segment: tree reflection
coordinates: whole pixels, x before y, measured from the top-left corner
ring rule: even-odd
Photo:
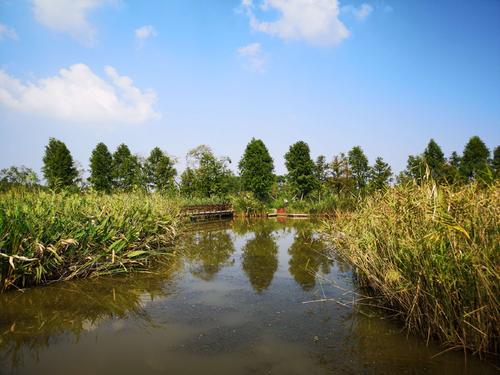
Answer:
[[[278,247],[272,234],[274,227],[273,222],[262,222],[267,225],[255,227],[255,237],[247,242],[243,248],[243,256],[242,267],[249,279],[252,286],[255,291],[260,292],[268,288],[271,283],[278,266],[278,261],[277,257],[278,251]]]
[[[194,276],[207,281],[213,279],[223,266],[227,264],[235,250],[233,241],[228,231],[222,230],[209,231],[203,230],[185,236],[181,241],[180,249],[185,257],[190,261],[190,271]]]
[[[172,288],[170,279],[180,265],[179,260],[172,260],[150,274],[137,274],[121,277],[107,277],[63,282],[48,286],[29,289],[23,292],[11,291],[0,295],[0,363],[10,363],[12,370],[22,365],[26,354],[30,354],[37,358],[41,349],[49,347],[54,337],[69,333],[78,340],[81,334],[96,328],[100,322],[113,318],[126,319],[133,316],[148,326],[154,324],[144,308],[147,301],[165,297],[171,293]]]
[[[297,231],[295,237],[294,242],[290,247],[288,251],[291,257],[289,264],[289,271],[299,285],[305,290],[311,290],[316,285],[316,273],[321,269],[322,273],[326,274],[330,272],[331,262],[326,255],[326,247],[317,234],[313,232],[311,224],[304,221],[304,225],[295,225]]]

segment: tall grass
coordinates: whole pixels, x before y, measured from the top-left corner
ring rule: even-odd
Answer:
[[[127,193],[110,195],[39,192],[32,192],[20,190],[11,190],[0,194],[0,291],[13,287],[23,287],[58,280],[66,280],[85,276],[125,272],[133,268],[146,267],[152,257],[165,251],[175,238],[180,222],[180,203],[157,194]]]
[[[433,337],[452,347],[466,348],[479,353],[498,353],[500,328],[500,252],[499,201],[500,183],[487,187],[475,183],[459,187],[437,186],[430,181],[421,185],[398,186],[366,199],[356,211],[340,213],[333,219],[324,224],[323,230],[335,245],[335,249],[355,267],[357,278],[361,285],[369,287],[404,318],[407,328],[428,338]]]

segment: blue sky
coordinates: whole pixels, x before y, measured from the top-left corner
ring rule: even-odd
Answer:
[[[448,155],[455,150],[460,152],[470,136],[479,135],[491,149],[500,143],[500,1],[418,1],[254,0],[234,1],[42,0],[26,1],[0,0],[0,168],[22,164],[40,170],[45,145],[51,136],[63,140],[84,168],[95,144],[103,140],[112,151],[124,141],[134,153],[146,156],[155,145],[179,158],[178,169],[183,170],[186,151],[200,144],[209,144],[216,154],[230,156],[234,170],[250,137],[262,138],[271,152],[278,173],[285,173],[283,157],[290,144],[302,139],[309,144],[313,158],[323,153],[327,158],[361,144],[371,162],[380,155],[397,171],[404,169],[408,154],[421,153],[432,136]]]

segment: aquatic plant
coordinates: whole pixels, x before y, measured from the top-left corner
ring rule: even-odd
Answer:
[[[57,280],[66,280],[94,275],[121,273],[133,269],[146,267],[152,258],[167,251],[177,234],[180,222],[180,201],[154,193],[148,194],[139,192],[104,195],[94,193],[84,194],[74,194],[66,192],[55,193],[47,191],[33,192],[20,189],[0,193],[0,290],[5,290],[13,286],[22,287],[50,282]]]
[[[499,353],[500,326],[500,228],[499,224],[500,210],[499,197],[500,183],[490,186],[473,183],[464,186],[438,186],[431,180],[418,185],[410,184],[400,185],[365,199],[357,210],[350,212],[339,212],[335,217],[324,224],[323,231],[334,244],[335,250],[355,266],[358,283],[368,287],[403,318],[409,330],[421,334],[429,339],[433,337],[452,347],[466,348],[479,353]]]

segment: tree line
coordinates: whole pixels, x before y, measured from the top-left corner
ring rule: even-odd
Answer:
[[[89,158],[90,176],[85,184],[68,147],[61,141],[51,137],[45,149],[42,172],[49,188],[60,189],[82,187],[105,193],[131,191],[137,189],[201,198],[226,197],[231,194],[247,192],[263,203],[283,196],[296,200],[321,198],[333,194],[364,194],[383,189],[393,183],[418,182],[430,177],[439,183],[448,184],[466,183],[475,179],[489,184],[500,177],[500,146],[496,147],[492,155],[483,141],[474,135],[466,144],[461,155],[454,151],[447,159],[435,140],[431,139],[422,154],[408,156],[407,167],[395,179],[391,167],[381,157],[377,157],[371,166],[361,146],[354,146],[347,154],[341,153],[333,156],[329,163],[323,154],[313,161],[308,144],[303,141],[295,142],[284,156],[287,174],[282,176],[274,174],[274,162],[262,140],[251,138],[238,165],[238,175],[234,174],[229,167],[231,160],[226,157],[217,157],[209,146],[201,145],[189,151],[186,158],[188,166],[177,180],[176,159],[156,146],[146,159],[133,154],[126,144],[120,144],[112,154],[104,143],[97,144]],[[24,185],[33,186],[40,183],[35,171],[25,167],[11,167],[0,170],[0,181],[5,185]]]

